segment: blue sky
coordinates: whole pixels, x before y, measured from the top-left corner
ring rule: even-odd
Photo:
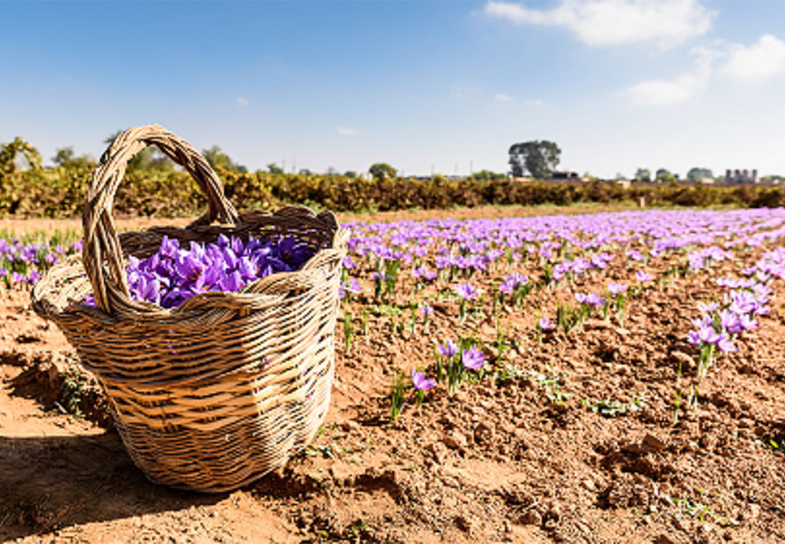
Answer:
[[[59,147],[72,146],[78,154],[101,155],[108,135],[126,127],[158,122],[203,150],[217,144],[236,161],[254,170],[273,162],[291,169],[366,171],[373,162],[387,161],[405,174],[465,174],[483,169],[506,171],[510,144],[537,139],[554,140],[562,150],[560,168],[607,177],[634,174],[637,168],[666,168],[683,176],[691,166],[708,167],[718,174],[729,168],[757,168],[760,174],[785,174],[785,0],[547,0],[518,2],[361,0],[348,1],[142,2],[1,1],[0,142],[22,135],[49,159]]]

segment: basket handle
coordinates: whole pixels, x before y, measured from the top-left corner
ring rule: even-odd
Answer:
[[[192,145],[160,126],[152,124],[140,127],[133,127],[119,134],[104,153],[93,174],[82,216],[84,239],[82,259],[87,274],[91,282],[97,308],[111,314],[118,300],[116,295],[124,294],[124,299],[130,301],[130,294],[125,269],[123,264],[121,247],[112,215],[112,210],[116,192],[124,176],[128,161],[149,145],[155,145],[173,161],[184,168],[196,182],[208,199],[208,211],[189,226],[208,225],[217,220],[224,224],[236,224],[239,219],[237,211],[224,195],[222,183],[208,162]]]

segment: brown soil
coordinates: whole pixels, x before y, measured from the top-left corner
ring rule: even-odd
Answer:
[[[31,542],[331,542],[785,542],[785,456],[767,443],[785,443],[785,321],[781,310],[785,286],[775,282],[771,314],[760,319],[761,329],[745,334],[736,353],[722,356],[702,385],[698,408],[674,411],[674,393],[684,388],[695,366],[695,351],[685,340],[698,303],[715,293],[714,278],[755,262],[764,248],[736,250],[737,262],[651,287],[630,303],[625,323],[592,318],[582,329],[537,337],[534,324],[540,314],[553,316],[562,290],[532,291],[524,308],[504,307],[498,324],[478,315],[460,326],[456,301],[438,301],[431,328],[407,329],[408,310],[396,334],[389,315],[369,315],[367,335],[361,332],[361,315],[373,305],[367,294],[343,306],[352,311],[355,338],[348,354],[344,344],[342,315],[336,328],[336,376],[332,406],[322,433],[311,446],[282,469],[232,494],[205,495],[173,490],[150,483],[132,463],[105,413],[102,394],[93,381],[68,372],[76,358],[58,330],[33,315],[26,292],[0,294],[0,540]],[[420,408],[410,402],[396,421],[389,421],[389,390],[394,372],[433,365],[432,346],[463,326],[489,345],[495,368],[517,367],[519,375],[468,383],[452,398],[442,388],[428,394]],[[596,290],[609,280],[629,280],[630,271],[617,259],[603,278],[581,284],[581,291]],[[658,277],[676,262],[675,257],[649,270]],[[616,409],[602,414],[594,410],[600,401]],[[498,209],[496,217],[523,213]],[[399,303],[415,296],[403,290]],[[453,216],[475,217],[470,209]],[[678,366],[684,373],[677,388]]]

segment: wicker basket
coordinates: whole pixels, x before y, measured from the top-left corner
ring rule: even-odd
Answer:
[[[93,176],[83,215],[84,239],[83,253],[53,267],[33,289],[33,309],[56,322],[79,353],[82,364],[96,375],[106,391],[117,428],[133,461],[152,481],[176,487],[208,492],[233,490],[281,466],[313,438],[328,409],[334,369],[334,330],[339,298],[340,271],[347,235],[330,212],[316,214],[304,208],[290,207],[273,214],[258,212],[239,214],[223,194],[221,182],[204,158],[189,144],[158,125],[151,125],[122,132],[105,152]],[[265,239],[292,234],[319,252],[297,272],[272,275],[248,285],[237,293],[211,292],[193,296],[174,310],[130,299],[125,268],[128,256],[147,257],[157,251],[164,235],[183,241],[214,242],[220,234]],[[111,213],[113,200],[129,159],[152,143],[191,174],[209,200],[208,213],[184,229],[161,227],[117,235]],[[94,292],[96,308],[81,304],[86,294]]]

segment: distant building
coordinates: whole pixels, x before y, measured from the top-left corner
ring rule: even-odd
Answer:
[[[578,181],[580,178],[579,174],[575,172],[552,172],[550,180],[565,180]]]
[[[758,176],[757,169],[749,170],[745,169],[741,170],[737,169],[734,170],[728,169],[726,170],[725,181],[727,183],[758,183]]]

